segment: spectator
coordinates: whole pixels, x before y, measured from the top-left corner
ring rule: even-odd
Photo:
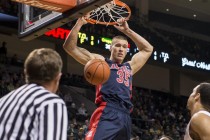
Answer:
[[[76,118],[77,111],[76,106],[74,102],[72,102],[71,106],[68,110],[69,115],[68,116],[71,121],[73,119]]]
[[[88,115],[87,110],[84,103],[81,103],[81,107],[78,109],[78,113],[77,116],[78,114],[78,119],[79,121],[83,121],[83,122],[87,119]]]

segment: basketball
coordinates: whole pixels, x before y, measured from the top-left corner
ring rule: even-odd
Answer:
[[[84,76],[87,81],[91,84],[93,85],[97,85],[105,83],[109,78],[110,74],[110,68],[106,61],[99,59],[93,59],[89,61],[88,61],[84,68]]]

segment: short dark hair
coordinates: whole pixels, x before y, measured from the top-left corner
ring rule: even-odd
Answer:
[[[43,84],[51,81],[61,72],[63,64],[62,60],[59,54],[55,51],[51,49],[46,48],[42,48],[40,49],[36,49],[30,53],[26,59],[24,64],[25,76],[26,83],[34,83],[42,85]]]
[[[202,82],[204,83],[200,83],[196,91],[196,93],[200,93],[200,99],[201,103],[205,109],[210,110],[210,83]]]

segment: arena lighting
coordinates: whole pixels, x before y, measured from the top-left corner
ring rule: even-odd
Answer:
[[[174,55],[168,51],[160,51],[154,50],[151,58],[154,62],[155,61],[165,64],[167,64],[180,67],[185,68],[199,70],[210,71],[210,62],[206,61],[202,61],[198,59],[192,59],[185,56]]]
[[[186,55],[181,56],[172,54],[171,52],[166,49],[156,50],[156,48],[155,47],[152,56],[151,55],[150,60],[155,61],[159,63],[166,64],[183,68],[198,70],[206,71],[210,71],[210,62],[206,61],[202,61],[198,59],[197,60],[193,60],[185,56]],[[112,39],[107,37],[101,37],[97,35],[88,33],[80,32],[78,34],[78,43],[82,45],[83,44],[87,46],[100,48],[102,49],[109,50]],[[68,35],[70,32],[70,30],[62,28],[56,28],[54,29],[49,31],[45,33],[46,36],[55,38],[65,40]],[[131,47],[130,43],[129,45],[128,43],[128,49],[127,51],[130,56],[131,56],[139,51],[138,50],[136,47]]]
[[[96,35],[91,35],[86,33],[80,32],[78,34],[79,39],[79,43],[82,44],[85,42],[89,42],[90,45],[93,46],[96,44],[101,45],[99,44],[104,43],[110,45],[112,41],[112,39],[107,37],[99,37]],[[65,40],[70,32],[70,30],[62,28],[56,28],[54,29],[49,31],[45,33],[46,36],[51,37],[58,39],[60,39]],[[130,49],[130,44],[128,44],[128,49]],[[94,43],[95,40],[97,40],[97,43]]]
[[[47,36],[51,36],[57,39],[66,39],[66,38],[70,32],[71,31],[66,29],[60,28],[56,28],[54,29],[49,31],[44,34]]]
[[[208,70],[209,72],[210,68],[210,64],[208,64],[208,63],[196,60],[191,60],[185,57],[181,58],[182,60],[182,67],[188,66],[191,67],[199,69]]]

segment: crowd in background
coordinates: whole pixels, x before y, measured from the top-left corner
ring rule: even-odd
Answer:
[[[151,91],[147,89],[137,88],[139,87],[134,87],[133,92],[133,99],[134,109],[131,115],[133,119],[133,123],[139,127],[142,133],[140,137],[144,140],[149,140],[156,139],[160,136],[164,134],[169,136],[177,140],[179,140],[183,139],[183,137],[187,123],[189,120],[189,115],[187,110],[186,109],[186,101],[187,101],[185,97],[178,97],[167,94],[160,92],[155,91]]]
[[[132,119],[132,124],[133,136],[138,136],[139,139],[146,140],[157,140],[160,136],[164,135],[168,135],[176,140],[182,140],[189,117],[188,111],[186,109],[186,104],[187,98],[174,96],[170,94],[151,90],[138,87],[133,87],[133,94],[132,101],[134,105],[133,113],[132,111],[131,115]],[[69,126],[68,133],[70,139],[81,140],[83,139],[87,131],[90,117],[88,106],[83,103],[79,104],[75,104],[71,96],[71,92],[63,94],[59,89],[57,93],[62,97],[66,104],[68,109],[69,122]],[[23,70],[19,67],[11,65],[4,65],[3,66],[1,62],[0,73],[0,84],[0,97],[5,95],[12,90],[24,84]],[[61,80],[61,85],[76,86],[82,88],[89,88],[94,92],[94,87],[87,83],[82,75],[68,74],[64,74]],[[86,97],[88,101],[90,97]]]
[[[139,137],[140,139],[147,140],[156,140],[162,135],[166,135],[170,136],[176,140],[181,140],[185,131],[186,125],[189,120],[189,115],[186,109],[186,97],[178,97],[168,94],[138,87],[133,87],[133,100],[134,108],[131,116],[133,125],[134,125],[133,129]],[[156,30],[166,38],[159,37],[156,32],[154,32],[140,23],[131,20],[129,24],[135,30],[148,40],[157,49],[168,49],[168,51],[172,52],[176,55],[188,55],[194,58],[203,60],[209,57],[210,48],[209,47],[210,43],[201,40],[195,39],[178,34],[165,31],[158,29]],[[6,42],[1,42],[2,44],[0,54],[0,98],[10,91],[24,84],[23,71],[18,69],[15,71],[13,66],[21,66],[15,53],[12,58],[7,58]],[[75,104],[72,99],[70,94],[64,94],[58,91],[58,93],[65,101],[68,107],[69,119],[70,121],[68,134],[71,139],[83,139],[87,130],[90,114],[88,112],[88,107],[83,103],[79,104]],[[82,75],[68,74],[64,74],[62,78],[61,85],[79,86],[82,88],[87,88],[94,89],[84,79]],[[115,29],[111,27],[87,25],[82,30],[86,32],[103,35],[109,37],[119,34]],[[9,0],[2,0],[0,3],[0,12],[17,16],[17,4]],[[71,23],[67,24],[71,29]],[[179,28],[185,28],[181,24]],[[194,30],[195,32],[199,32],[199,30]]]
[[[171,33],[171,32],[159,29],[155,29],[157,30],[162,34],[165,36],[167,36],[168,39],[174,42],[177,47],[177,50],[179,47],[179,54],[183,56],[188,56],[188,57],[202,61],[206,61],[209,56],[210,52],[209,45],[210,47],[210,42],[189,37],[176,33]]]

